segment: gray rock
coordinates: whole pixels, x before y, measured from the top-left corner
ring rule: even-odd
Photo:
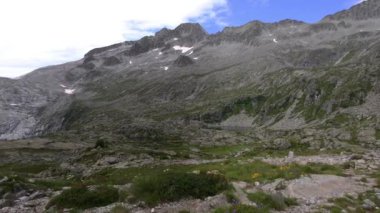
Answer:
[[[4,199],[0,199],[0,209],[4,207],[5,207],[6,200]]]
[[[280,180],[277,184],[276,183],[275,190],[284,190],[287,186],[286,182],[284,181],[286,180]]]
[[[289,159],[293,159],[294,157],[294,152],[293,151],[289,151],[288,156]]]
[[[37,191],[35,192],[29,196],[29,199],[32,200],[41,198],[46,196],[46,193],[41,191]]]
[[[305,137],[307,138],[303,138],[301,141],[301,144],[308,144],[314,140],[315,140],[314,137]]]
[[[376,204],[372,201],[368,199],[365,199],[363,202],[363,203],[362,207],[366,210],[372,210],[376,208]]]
[[[359,131],[358,136],[358,140],[361,142],[367,142],[376,141],[375,135],[375,131],[376,132],[374,128],[366,128],[368,129],[363,129]]]
[[[291,147],[290,141],[289,143],[286,139],[281,138],[277,138],[279,139],[276,139],[269,143],[267,146],[269,148],[277,150],[285,150]]]
[[[119,162],[119,159],[115,157],[108,157],[104,158],[104,161],[109,164],[115,164]]]
[[[0,180],[0,183],[3,183],[8,181],[10,179],[6,176],[4,177]]]
[[[23,202],[25,202],[29,200],[29,197],[27,196],[23,196],[19,198],[18,197],[18,201]]]
[[[14,199],[14,195],[12,193],[8,192],[4,194],[2,198],[5,199],[10,200]]]
[[[338,136],[338,139],[344,141],[348,141],[352,140],[352,136],[350,132],[349,132],[343,131],[345,132],[341,132]]]
[[[313,140],[309,142],[310,149],[312,149],[316,150],[322,148],[322,142],[318,140]],[[325,146],[327,145],[326,143]]]
[[[194,62],[191,58],[187,56],[182,55],[180,56],[174,61],[174,65],[178,66],[179,67],[184,67],[194,64]]]
[[[10,200],[4,199],[0,199],[0,210],[5,207],[7,207],[13,204],[12,203]]]

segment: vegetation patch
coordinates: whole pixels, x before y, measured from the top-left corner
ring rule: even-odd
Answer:
[[[290,206],[297,205],[297,203],[295,199],[288,198],[284,197],[281,193],[275,194],[267,194],[263,192],[258,192],[254,193],[248,194],[248,198],[252,201],[256,203],[258,206],[257,208],[261,209],[261,211],[268,211],[272,209],[279,210],[277,211],[282,211],[286,209],[286,208]]]
[[[239,114],[240,112],[244,111],[250,115],[255,115],[260,112],[261,109],[266,100],[267,99],[263,96],[259,95],[260,96],[252,97],[243,97],[239,99],[233,101],[228,104],[227,104],[220,109],[218,111],[214,112],[207,113],[201,116],[201,119],[207,123],[218,123],[228,118],[233,115]]]
[[[95,185],[100,183],[114,185],[121,185],[132,182],[135,178],[142,177],[153,177],[158,176],[166,171],[175,171],[181,173],[187,173],[196,171],[206,173],[210,171],[216,171],[222,174],[230,181],[244,181],[252,183],[256,181],[262,182],[266,182],[281,178],[289,180],[298,178],[303,175],[310,174],[324,174],[343,175],[343,170],[342,166],[336,166],[316,163],[304,165],[292,164],[284,166],[277,166],[262,162],[263,161],[246,162],[242,162],[238,160],[230,160],[225,162],[195,165],[180,165],[151,167],[145,166],[136,168],[118,169],[106,169],[89,177],[85,182],[91,185]]]
[[[32,174],[37,174],[48,169],[53,165],[49,164],[20,164],[12,163],[14,164],[9,164],[1,165],[0,168],[0,175],[4,176],[8,175],[21,174],[19,175]]]
[[[379,187],[380,189],[380,171],[376,173],[371,176],[376,179],[378,189]]]
[[[143,201],[150,206],[154,206],[159,203],[176,201],[185,198],[197,198],[202,199],[209,196],[212,196],[227,189],[229,185],[226,179],[220,175],[213,175],[202,173],[198,174],[177,172],[170,172],[166,173],[140,177],[135,180],[132,189],[133,195],[138,199]]]
[[[129,213],[130,211],[126,208],[124,206],[118,205],[116,206],[111,209],[111,213]]]
[[[212,213],[267,213],[269,211],[264,211],[252,206],[245,205],[241,204],[232,206],[229,207],[219,208],[213,211],[215,212]]]
[[[376,133],[375,134],[376,140],[380,140],[380,129],[376,129]]]
[[[55,197],[48,203],[47,208],[52,207],[50,206],[55,206],[59,209],[66,208],[70,208],[85,209],[95,207],[105,206],[112,203],[117,202],[119,198],[119,194],[117,189],[112,187],[104,186],[100,186],[94,189],[90,189],[83,184],[79,184],[72,187],[72,188],[64,191],[59,195]]]
[[[69,179],[71,180],[65,179],[45,179],[43,180],[37,180],[32,184],[37,188],[42,189],[46,189],[61,190],[63,187],[70,186],[79,180],[75,179]]]
[[[358,195],[360,196],[357,197],[357,198],[347,195],[344,197],[342,197],[328,200],[334,205],[328,206],[324,206],[324,208],[330,210],[330,212],[347,212],[351,213],[362,212],[376,212],[375,207],[371,207],[374,209],[368,209],[363,208],[363,204],[364,204],[369,201],[368,200],[375,204],[376,206],[380,206],[380,199],[375,195],[377,194],[373,191],[369,191]]]
[[[347,114],[337,114],[335,117],[326,121],[326,125],[329,127],[341,127],[345,125],[347,125],[351,122],[354,121],[354,118]]]

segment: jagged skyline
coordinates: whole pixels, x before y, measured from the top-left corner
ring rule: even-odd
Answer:
[[[53,1],[39,0],[31,1],[19,0],[15,1],[5,0],[0,3],[0,24],[2,28],[2,33],[0,37],[0,77],[16,77],[32,71],[40,67],[67,62],[81,58],[85,52],[96,47],[108,45],[126,40],[134,40],[146,35],[151,35],[162,27],[174,28],[181,23],[188,22],[200,22],[208,32],[213,33],[221,30],[226,26],[238,26],[253,20],[259,20],[271,22],[288,18],[300,20],[307,22],[314,22],[326,15],[349,7],[357,3],[357,0],[337,1],[319,1],[307,2],[299,0],[286,1],[272,0],[245,0],[241,1],[223,0],[207,0],[185,1],[180,2],[171,0],[159,1],[124,1],[118,0],[106,1],[91,1],[91,5],[88,1]]]

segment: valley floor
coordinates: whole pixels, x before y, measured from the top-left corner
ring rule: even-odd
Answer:
[[[226,146],[197,146],[174,141],[163,144],[149,143],[129,143],[114,145],[100,144],[95,148],[93,144],[81,144],[56,142],[48,139],[33,139],[0,143],[0,212],[113,212],[117,213],[128,212],[183,212],[224,212],[380,212],[380,150],[368,150],[360,147],[335,150],[314,150],[294,148],[283,150],[268,150],[254,143]]]

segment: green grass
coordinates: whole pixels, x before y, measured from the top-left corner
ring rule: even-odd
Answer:
[[[130,211],[126,208],[120,205],[118,205],[116,206],[111,209],[111,213],[129,213]]]
[[[252,143],[243,144],[226,146],[215,146],[199,147],[200,151],[198,154],[205,158],[213,159],[217,158],[230,157],[239,152],[243,151],[241,154],[241,158],[251,159],[253,157],[263,157],[267,156],[276,157],[284,157],[288,155],[289,151],[293,151],[296,156],[301,156],[318,155],[322,153],[331,154],[339,154],[344,150],[342,149],[327,150],[322,152],[319,150],[309,149],[309,145],[301,144],[299,140],[295,138],[290,137],[286,139],[288,139],[291,144],[291,148],[284,150],[276,150],[264,148],[262,144]]]
[[[73,179],[74,180],[58,179],[46,179],[42,180],[37,180],[32,184],[38,188],[43,189],[47,189],[60,190],[64,187],[70,186],[77,182],[79,180]]]
[[[375,178],[377,185],[378,188],[380,188],[380,172],[377,172],[371,175],[374,179]]]
[[[380,129],[376,129],[376,133],[375,134],[376,140],[380,140]]]
[[[5,187],[9,191],[14,191],[16,186],[17,187],[25,189],[48,189],[59,190],[63,187],[71,185],[78,180],[74,180],[76,179],[69,180],[57,178],[53,179],[43,179],[35,178],[35,176],[41,172],[54,168],[55,165],[50,163],[26,164],[13,163],[11,164],[0,165],[0,180],[4,176],[10,177],[8,181],[0,184],[0,187]],[[33,179],[33,181],[29,181],[29,179]]]
[[[227,180],[222,175],[210,175],[203,173],[199,174],[175,172],[169,172],[167,173],[157,175],[140,177],[135,180],[132,189],[133,195],[138,199],[143,201],[150,206],[154,206],[159,203],[176,201],[185,198],[197,198],[202,199],[206,197],[215,195],[225,190],[229,187]]]
[[[354,121],[354,118],[347,114],[337,114],[335,117],[326,121],[326,125],[329,127],[341,127],[347,125],[351,122]]]
[[[213,213],[269,213],[269,211],[267,210],[259,209],[252,206],[245,205],[241,204],[237,205],[236,205],[229,207],[219,208],[215,209]]]
[[[374,191],[370,191],[363,193],[359,194],[358,198],[356,199],[350,196],[347,196],[328,200],[334,205],[330,206],[326,206],[323,208],[330,210],[331,212],[335,212],[339,213],[344,211],[346,212],[353,213],[378,212],[373,209],[372,211],[368,211],[364,209],[363,209],[362,205],[363,205],[365,199],[368,199],[375,203],[378,207],[380,204],[380,199],[378,199]]]
[[[25,164],[14,163],[10,164],[0,165],[0,176],[7,176],[16,174],[23,175],[37,174],[50,168],[54,165],[50,164]]]
[[[25,179],[25,178],[18,176],[10,176],[8,180],[9,181],[7,181],[0,183],[0,188],[2,189],[0,193],[0,197],[6,193],[10,192],[11,193],[15,193],[21,190],[31,188]]]
[[[263,192],[258,192],[254,193],[248,194],[249,199],[257,204],[259,209],[261,209],[264,211],[268,211],[272,209],[279,210],[277,211],[282,211],[286,209],[286,208],[290,206],[297,205],[297,203],[295,199],[287,198],[283,196],[280,194],[267,194]]]
[[[222,157],[236,153],[245,149],[245,148],[249,148],[253,146],[248,144],[246,145],[240,145],[222,146],[214,146],[202,147],[200,148],[200,152],[207,155],[212,155],[218,157]]]
[[[166,170],[180,172],[191,172],[197,170],[203,172],[217,170],[222,174],[230,181],[236,180],[250,182],[260,181],[261,182],[266,182],[280,178],[289,179],[294,179],[307,174],[326,174],[343,175],[343,168],[340,166],[336,166],[321,164],[314,164],[302,165],[292,164],[285,166],[276,166],[259,161],[255,161],[251,163],[245,162],[241,162],[237,160],[231,160],[221,163],[215,163],[195,165],[184,165],[162,166],[151,167],[149,166],[144,166],[136,168],[118,169],[105,169],[95,174],[84,180],[87,184],[94,185],[101,183],[104,184],[117,185],[121,185],[132,182],[136,178],[142,176],[157,176],[164,173],[163,171]]]
[[[119,197],[118,190],[112,187],[104,186],[100,186],[93,190],[89,190],[85,185],[79,184],[74,186],[70,189],[64,191],[59,195],[51,199],[47,206],[47,208],[54,206],[59,209],[66,208],[86,209],[88,208],[104,206],[118,201]]]

